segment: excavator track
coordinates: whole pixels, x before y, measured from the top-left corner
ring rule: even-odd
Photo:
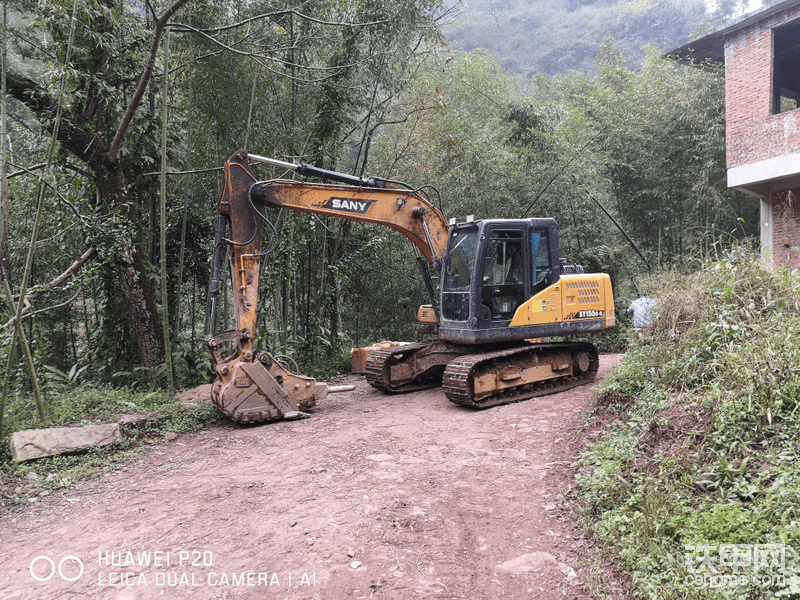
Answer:
[[[430,343],[416,343],[377,350],[371,353],[365,365],[365,378],[371,386],[385,393],[405,393],[418,390],[441,386],[441,377],[430,377],[405,383],[391,382],[392,366],[398,364],[410,355],[430,346]]]
[[[485,408],[522,401],[534,397],[556,393],[593,381],[600,364],[597,351],[593,344],[565,342],[561,343],[540,344],[462,356],[449,363],[445,370],[443,378],[443,388],[448,399],[457,404],[474,408]]]

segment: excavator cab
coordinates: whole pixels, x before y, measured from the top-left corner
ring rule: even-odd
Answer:
[[[559,278],[558,229],[554,219],[527,219],[523,220],[488,220],[458,225],[451,230],[442,283],[442,333],[444,339],[471,342],[494,342],[507,339],[509,325],[519,307],[532,296],[556,282]]]
[[[559,255],[558,226],[550,217],[508,220],[486,220],[453,226],[450,234],[442,275],[440,339],[476,345],[572,333],[576,331],[596,331],[608,328],[605,317],[607,306],[592,312],[584,310],[579,323],[565,324],[563,309],[565,302],[575,301],[577,294],[562,295],[561,275],[579,275],[583,273],[582,267],[565,265]],[[579,303],[588,300],[586,295]],[[597,287],[597,280],[590,283]]]

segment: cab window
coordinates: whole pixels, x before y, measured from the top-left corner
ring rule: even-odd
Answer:
[[[469,291],[474,268],[478,234],[477,227],[465,230],[456,230],[452,232],[449,242],[450,247],[447,264],[444,273],[444,279],[442,289],[442,314],[445,319],[457,321],[467,321],[469,317]]]
[[[535,294],[552,284],[552,271],[550,263],[549,251],[548,234],[546,230],[535,230],[531,233],[532,267],[532,293]]]

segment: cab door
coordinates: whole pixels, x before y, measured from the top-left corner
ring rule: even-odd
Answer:
[[[557,251],[557,232],[550,227],[533,224],[530,228],[529,236],[531,251],[531,289],[526,299],[532,297],[556,282],[560,278],[559,259]]]
[[[484,234],[483,249],[481,256],[480,300],[478,308],[478,327],[482,329],[491,328],[507,327],[517,309],[525,300],[530,289],[531,270],[525,266],[531,264],[529,244],[525,243],[527,227],[522,224],[516,226],[506,225],[499,225],[488,227]]]

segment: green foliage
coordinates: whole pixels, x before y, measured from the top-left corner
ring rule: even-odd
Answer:
[[[800,425],[798,398],[800,348],[797,343],[800,283],[797,272],[764,270],[758,255],[742,245],[704,260],[696,271],[673,270],[645,282],[649,295],[659,299],[658,319],[642,337],[634,339],[632,349],[598,389],[594,415],[610,422],[607,435],[580,458],[579,497],[588,526],[633,575],[634,595],[652,598],[732,598],[795,597],[800,568],[800,557],[793,549],[800,535],[797,456]],[[767,589],[750,580],[747,585],[710,588],[693,584],[693,572],[686,570],[685,547],[708,548],[715,559],[722,544],[785,544],[785,579],[777,580]]]
[[[454,55],[443,45],[439,25],[445,14],[439,2],[368,0],[346,3],[312,0],[299,13],[286,10],[296,5],[187,4],[173,20],[171,52],[176,66],[169,78],[168,170],[215,168],[245,143],[254,152],[354,173],[404,180],[419,186],[449,218],[551,216],[559,222],[562,257],[593,272],[609,272],[616,295],[618,321],[625,323],[623,300],[633,295],[644,266],[639,251],[653,264],[680,265],[723,233],[730,240],[755,231],[757,203],[726,188],[723,145],[724,117],[721,73],[711,68],[683,69],[665,60],[651,47],[641,69],[628,69],[631,37],[603,38],[593,29],[578,37],[577,46],[597,48],[580,60],[594,60],[596,76],[573,72],[555,77],[536,76],[524,83],[503,69],[503,60],[486,50]],[[79,249],[95,246],[98,257],[60,288],[43,295],[36,308],[64,305],[34,316],[32,336],[39,367],[48,372],[50,391],[88,384],[123,384],[146,390],[163,386],[167,375],[157,359],[145,364],[139,351],[146,328],[132,322],[136,304],[120,280],[121,269],[134,264],[144,297],[161,297],[156,271],[157,177],[161,120],[154,107],[163,82],[153,79],[122,145],[118,172],[86,149],[90,139],[108,145],[138,80],[153,33],[147,17],[131,5],[94,0],[80,5],[74,64],[64,66],[39,40],[63,41],[70,2],[22,3],[33,36],[14,30],[17,54],[42,61],[41,78],[25,81],[27,97],[50,90],[61,72],[67,72],[71,128],[89,137],[62,140],[52,201],[59,210],[48,210],[34,266],[37,286],[66,271]],[[266,219],[260,307],[260,346],[293,357],[305,372],[328,374],[344,370],[348,349],[387,339],[417,340],[413,317],[419,305],[428,302],[408,241],[392,230],[271,210]],[[181,322],[172,324],[176,377],[186,387],[212,378],[203,336],[235,327],[232,312],[220,298],[214,315],[206,292],[219,185],[218,173],[205,172],[167,179],[167,298],[171,315],[180,306]],[[692,18],[673,19],[677,4],[570,2],[563,6],[546,2],[533,14],[528,6],[506,5],[492,19],[497,24],[522,10],[532,32],[557,13],[608,18],[610,6],[624,14],[611,29],[622,32],[632,24],[681,29]],[[50,112],[14,105],[11,127],[15,164],[33,165],[40,161]],[[24,255],[36,180],[32,173],[11,179],[11,282],[18,281],[19,256]],[[620,328],[592,339],[602,350],[624,347],[629,332]],[[13,391],[21,399],[27,391],[27,377],[19,369]],[[285,173],[256,165],[257,178],[284,177]],[[633,240],[636,250],[601,209],[602,205]],[[770,372],[766,363],[759,374],[766,382],[785,375]],[[777,400],[754,394],[753,402],[768,406]],[[184,205],[187,216],[186,244],[180,237]],[[550,35],[540,51],[561,47]],[[213,40],[195,30],[215,31]],[[249,21],[266,9],[270,16]]]
[[[66,303],[62,310],[38,316],[34,323],[41,366],[48,371],[53,386],[63,386],[73,365],[83,370],[82,380],[152,388],[162,386],[168,375],[152,357],[145,365],[137,347],[159,344],[141,323],[130,322],[145,301],[145,319],[155,325],[158,307],[147,299],[158,297],[160,281],[155,277],[157,181],[161,121],[154,104],[163,82],[153,78],[126,134],[118,166],[104,155],[137,84],[152,40],[151,17],[130,4],[93,0],[79,6],[73,63],[64,66],[63,44],[68,28],[71,2],[21,3],[25,29],[13,29],[14,54],[25,57],[10,74],[17,99],[10,128],[15,165],[39,163],[50,112],[38,98],[49,98],[62,73],[66,74],[70,127],[62,128],[54,197],[66,210],[48,210],[34,268],[37,282],[47,281],[65,270],[80,252],[90,245],[97,249],[97,263],[71,279],[70,287],[48,295],[48,300]],[[371,135],[414,69],[439,41],[439,2],[390,2],[375,0],[341,3],[318,0],[293,13],[291,3],[280,2],[265,6],[189,4],[173,18],[173,57],[177,68],[170,74],[168,169],[216,166],[246,142],[258,152],[335,166],[338,159],[354,171],[365,168]],[[269,265],[268,285],[286,281],[278,299],[266,292],[262,304],[271,316],[282,310],[277,324],[284,352],[323,331],[336,356],[350,337],[342,330],[345,258],[362,248],[339,224],[323,226],[336,231],[307,240],[299,220],[282,217],[266,230],[276,234],[263,261]],[[175,374],[184,385],[205,381],[210,374],[200,338],[211,331],[205,297],[218,182],[214,172],[183,178],[170,177],[166,194],[168,303],[181,306],[181,322],[172,324],[177,353]],[[10,253],[15,270],[27,248],[25,242],[35,183],[33,176],[13,180]],[[143,291],[135,303],[120,280],[120,270],[133,267]],[[180,217],[187,204],[187,244],[180,244]],[[222,330],[232,327],[229,313],[215,316]],[[217,28],[216,39],[197,34],[195,28]],[[177,269],[183,269],[183,290],[176,290]],[[225,88],[224,102],[220,102],[220,86]],[[24,392],[25,378],[16,386]],[[232,46],[239,52],[219,51]]]
[[[313,16],[312,20],[290,12],[276,13],[263,26],[253,27],[251,47],[261,55],[267,48],[273,63],[256,62],[227,55],[207,56],[218,48],[204,39],[193,39],[186,54],[206,57],[193,65],[193,156],[203,164],[218,165],[246,142],[253,152],[362,175],[369,163],[375,130],[392,117],[398,94],[409,88],[413,72],[432,54],[441,38],[436,20],[440,2],[387,2],[383,0],[361,0],[344,4],[321,0],[304,4],[300,13]],[[390,316],[397,291],[408,297],[408,261],[408,245],[399,251],[397,240],[387,241],[387,232],[334,219],[322,219],[270,210],[267,214],[260,306],[259,344],[275,353],[292,355],[305,371],[314,373],[340,371],[351,344],[366,344],[412,332],[406,310],[399,319]],[[380,275],[375,268],[375,254],[390,246],[393,254],[379,259],[400,266]],[[209,28],[221,15],[198,6],[197,17]],[[232,328],[231,315],[223,308],[218,315],[216,332]],[[218,35],[229,44],[241,44],[242,29]],[[257,176],[267,179],[285,174],[256,167]],[[254,6],[243,9],[249,16],[262,13],[264,6]],[[219,82],[231,91],[219,102]],[[395,270],[404,273],[399,282],[391,282]],[[372,306],[381,312],[377,319],[373,313]]]
[[[325,379],[336,375],[349,373],[351,368],[350,351],[354,344],[341,344],[331,347],[321,344],[326,348],[324,352],[320,353],[317,350],[316,357],[313,361],[306,360],[304,361],[302,357],[310,356],[311,352],[298,352],[301,359],[298,365],[298,372],[320,379]],[[301,340],[301,343],[307,343],[307,340]]]
[[[95,387],[88,384],[70,389],[66,388],[59,393],[50,394],[48,398],[48,406],[50,421],[49,426],[88,424],[100,421],[106,421],[126,412],[147,411],[153,410],[171,402],[167,394],[163,392],[155,392],[140,394],[126,388]],[[4,434],[25,429],[42,427],[34,415],[32,399],[16,401],[7,411]]]
[[[571,178],[589,184],[570,187],[578,197],[589,194],[612,211],[618,221],[651,265],[659,266],[680,263],[696,249],[705,249],[721,236],[741,237],[756,234],[757,206],[740,193],[728,190],[724,184],[726,175],[724,152],[724,78],[720,71],[708,65],[701,69],[688,69],[663,58],[655,47],[650,47],[642,69],[637,73],[628,70],[620,61],[619,50],[614,41],[607,39],[596,60],[601,75],[594,78],[567,76],[541,83],[541,97],[564,93],[570,100],[568,119],[564,120],[564,140],[574,139],[581,128],[587,128],[594,139],[581,153],[589,158]],[[581,251],[583,231],[565,232],[567,243],[574,234],[577,251]],[[632,254],[630,267],[643,269],[643,263]],[[585,246],[593,249],[599,240],[587,236]],[[599,220],[595,211],[588,219],[595,224]],[[561,218],[564,224],[572,225],[570,218]]]
[[[75,385],[80,377],[86,369],[88,369],[89,365],[85,365],[78,370],[78,364],[76,363],[71,368],[68,373],[49,365],[44,365],[44,368],[47,372],[47,377],[51,385],[59,387],[69,387]]]
[[[383,135],[375,141],[372,155],[373,169],[387,177],[413,182],[434,184],[438,193],[432,195],[433,204],[440,205],[447,216],[462,217],[474,212],[476,218],[513,217],[517,201],[510,186],[516,179],[514,156],[505,142],[511,135],[528,136],[519,129],[525,125],[517,123],[516,129],[508,116],[519,93],[518,83],[501,70],[495,58],[487,53],[477,51],[449,61],[430,64],[412,88],[408,90],[403,103],[396,107],[398,119],[407,116],[404,126],[385,129]],[[526,118],[520,112],[513,115],[524,122]]]

